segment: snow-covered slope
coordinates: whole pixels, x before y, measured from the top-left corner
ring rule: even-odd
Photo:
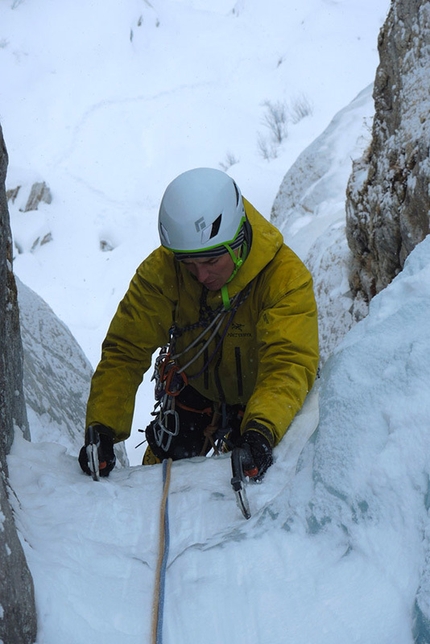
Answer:
[[[353,155],[364,145],[371,104],[369,88],[377,65],[376,40],[389,0],[307,0],[294,3],[223,0],[215,6],[205,0],[70,2],[11,0],[0,5],[0,74],[9,81],[0,86],[0,112],[11,161],[7,188],[22,187],[10,207],[17,250],[14,269],[47,302],[74,333],[93,366],[98,360],[100,340],[138,262],[157,244],[156,221],[158,202],[167,182],[179,172],[194,165],[226,166],[255,206],[267,217],[286,171],[319,134],[319,154],[327,153],[325,172],[296,190],[297,201],[322,216],[318,222],[304,210],[289,223],[278,222],[307,255],[315,275],[332,268],[333,280],[319,296],[330,311],[346,303],[347,295],[342,263],[345,253],[342,193]],[[230,486],[229,457],[174,463],[169,502],[171,546],[167,569],[164,644],[214,644],[255,642],[259,644],[346,644],[405,644],[430,642],[430,565],[428,509],[429,321],[430,253],[428,239],[410,256],[404,273],[373,301],[368,319],[355,326],[324,367],[321,380],[275,453],[276,461],[262,485],[248,488],[253,517],[246,523],[235,504]],[[135,643],[149,640],[158,543],[158,514],[161,497],[161,466],[116,468],[109,479],[96,484],[79,471],[74,449],[42,432],[40,442],[30,444],[17,437],[9,462],[15,514],[35,583],[39,622],[38,644]],[[288,135],[274,148],[270,131],[263,123],[267,102],[284,104],[289,115],[302,97],[313,109],[303,120],[288,122]],[[47,181],[53,200],[29,212],[22,212],[34,181]],[[137,421],[143,424],[153,403],[150,384]],[[273,153],[273,158],[262,158],[261,138]],[[318,421],[318,396],[322,412],[318,433],[312,434]]]
[[[300,644],[343,644],[354,641],[369,644],[412,644],[414,602],[425,565],[429,522],[426,504],[430,469],[429,419],[430,341],[430,236],[412,252],[401,275],[371,303],[369,316],[353,328],[324,367],[321,380],[275,453],[276,459],[263,484],[247,488],[253,516],[246,522],[235,505],[231,489],[229,457],[174,462],[169,496],[170,554],[167,563],[164,644],[218,644],[222,642],[283,644],[290,640]],[[84,641],[130,644],[149,640],[153,593],[158,547],[158,517],[162,493],[162,466],[134,467],[114,471],[109,479],[97,483],[80,473],[75,459],[57,444],[32,444],[17,439],[9,459],[16,517],[35,582],[41,629],[38,644],[80,644]],[[317,432],[299,455],[318,422],[318,392],[321,415]],[[425,610],[429,600],[423,583],[420,604]]]

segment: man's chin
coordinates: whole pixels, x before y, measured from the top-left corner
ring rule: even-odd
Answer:
[[[211,282],[213,283],[204,284],[205,288],[210,291],[215,291],[220,289],[221,287],[218,282]]]

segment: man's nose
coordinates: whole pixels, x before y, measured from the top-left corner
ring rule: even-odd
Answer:
[[[208,276],[209,272],[207,267],[204,265],[197,265],[196,268],[196,276],[199,282],[204,282]]]

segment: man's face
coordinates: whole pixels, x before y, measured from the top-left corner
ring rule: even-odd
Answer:
[[[208,258],[186,259],[181,262],[198,281],[211,291],[215,291],[221,289],[228,280],[232,274],[234,269],[234,264],[230,254],[227,252],[218,257]]]

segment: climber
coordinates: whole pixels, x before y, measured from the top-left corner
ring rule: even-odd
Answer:
[[[158,223],[161,244],[139,266],[112,320],[102,347],[102,355],[93,377],[87,410],[85,442],[88,446],[88,427],[100,437],[99,453],[100,475],[107,476],[115,464],[113,444],[127,439],[130,435],[136,392],[155,352],[159,351],[154,372],[156,402],[153,419],[146,428],[147,445],[142,464],[156,464],[167,458],[178,459],[226,451],[244,443],[249,444],[254,463],[254,478],[259,481],[273,461],[272,451],[282,438],[313,384],[318,367],[318,337],[317,312],[311,275],[300,259],[284,244],[281,233],[244,198],[234,180],[221,170],[198,168],[184,172],[168,185],[160,205]],[[85,445],[79,455],[80,468],[91,474]]]

